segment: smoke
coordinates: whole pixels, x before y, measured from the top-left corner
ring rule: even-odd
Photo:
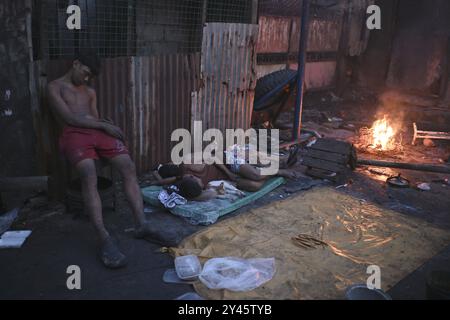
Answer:
[[[380,103],[377,109],[376,114],[376,119],[381,119],[386,116],[388,121],[396,133],[402,132],[405,127],[405,120],[407,115],[405,109],[402,105],[401,99],[401,95],[397,92],[391,90],[385,92],[380,95],[379,100]]]

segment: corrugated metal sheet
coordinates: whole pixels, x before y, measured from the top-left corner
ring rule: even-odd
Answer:
[[[312,19],[310,22],[308,41],[308,51],[311,52],[338,51],[342,27],[342,17],[338,17],[333,20]],[[300,31],[300,18],[292,18],[292,33],[290,47],[290,52],[298,52],[300,36],[299,29]]]
[[[201,68],[201,89],[193,95],[192,108],[192,119],[203,121],[203,129],[214,128],[222,130],[230,128],[239,128],[246,129],[250,128],[255,84],[256,86],[256,39],[258,32],[258,26],[246,24],[208,23],[204,28],[202,49]]]
[[[261,16],[259,19],[259,33],[257,43],[257,53],[272,53],[287,52],[289,51],[290,37],[292,19],[288,17],[283,17]],[[298,49],[298,42],[297,47]]]
[[[141,172],[149,170],[153,166],[158,163],[170,161],[170,152],[175,143],[171,143],[171,135],[174,130],[182,128],[190,129],[191,111],[191,94],[198,89],[198,85],[200,65],[200,54],[179,54],[148,57],[133,57],[130,61],[131,68],[129,85],[132,92],[129,104],[135,108],[130,108],[126,118],[130,128],[126,131],[130,137],[130,147],[137,166]]]
[[[346,50],[349,56],[359,56],[366,50],[368,43],[370,31],[366,26],[365,28],[367,16],[366,11],[369,6],[375,3],[375,0],[353,0],[349,2],[348,9],[348,32],[347,36],[348,40]]]
[[[259,20],[259,25],[260,29],[257,44],[257,53],[298,52],[300,32],[300,18],[294,17],[282,17],[262,16]],[[310,28],[308,40],[308,52],[334,52],[338,51],[341,34],[342,24],[342,17],[336,16],[336,19],[328,19],[312,18],[310,22]]]
[[[111,119],[114,123],[122,128],[126,137],[126,142],[139,173],[144,173],[151,169],[155,164],[170,161],[170,152],[173,145],[170,141],[172,131],[179,128],[185,128],[190,129],[191,111],[191,93],[198,90],[200,65],[200,54],[178,54],[176,55],[169,55],[145,57],[130,57],[103,59],[103,66],[101,74],[94,84],[98,98],[98,109],[101,117]],[[47,80],[51,81],[63,75],[70,66],[70,62],[61,60],[47,62]]]

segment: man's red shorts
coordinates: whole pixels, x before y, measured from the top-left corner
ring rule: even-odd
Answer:
[[[113,158],[119,155],[125,154],[129,154],[128,150],[122,141],[111,136],[100,130],[94,129],[79,128],[68,126],[66,126],[59,140],[59,144],[60,150],[73,166],[79,162],[86,159]]]

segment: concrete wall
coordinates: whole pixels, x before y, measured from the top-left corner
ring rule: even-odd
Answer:
[[[34,147],[35,143],[31,107],[31,100],[29,86],[29,52],[27,40],[26,0],[0,0],[0,118],[0,176],[27,176],[35,174],[35,152]]]
[[[398,5],[398,0],[379,0],[375,3],[380,7],[382,14],[381,16],[382,30],[375,30],[371,31],[367,49],[358,61],[357,77],[360,83],[365,86],[377,88],[384,86],[386,81],[390,63],[393,40],[395,29],[395,24]]]
[[[420,0],[378,0],[377,4],[382,8],[382,30],[371,31],[367,50],[358,62],[357,69],[359,83],[371,87],[380,87],[386,85],[391,88],[438,95],[442,89],[443,82],[448,75],[445,67],[448,54],[448,43],[450,36],[450,0],[436,0],[432,1]]]
[[[450,36],[450,2],[447,0],[435,0],[431,2],[423,0],[400,0],[398,12],[397,30],[395,35],[388,79],[388,84],[390,87],[419,90],[428,93],[439,93],[442,70],[447,48],[447,42]]]
[[[167,54],[180,52],[199,51],[201,46],[202,26],[202,17],[203,7],[201,1],[194,1],[188,5],[181,5],[175,0],[170,0],[156,4],[151,4],[145,0],[138,0],[136,3],[136,36],[137,56],[153,55],[158,54]],[[190,50],[188,49],[197,47],[198,50]]]

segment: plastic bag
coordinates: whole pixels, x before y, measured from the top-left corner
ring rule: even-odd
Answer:
[[[198,293],[189,292],[182,295],[175,299],[176,300],[206,300],[197,294]]]
[[[175,261],[175,266],[176,272],[179,278],[183,280],[191,280],[196,278],[201,272],[201,265],[199,260],[197,256],[192,255],[188,255],[186,256],[181,256],[176,258]]]
[[[0,235],[1,235],[9,229],[14,221],[17,217],[19,212],[19,209],[17,208],[5,214],[1,215],[0,216]]]
[[[231,291],[251,291],[272,279],[275,272],[275,258],[263,259],[243,259],[231,257],[225,257],[223,258],[214,258],[207,261],[199,277],[201,282],[210,289],[227,289]]]

